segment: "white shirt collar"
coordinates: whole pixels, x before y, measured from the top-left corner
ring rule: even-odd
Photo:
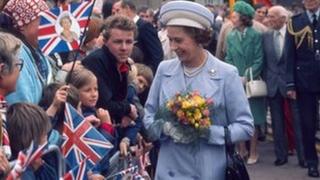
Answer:
[[[138,15],[134,15],[136,16],[133,18],[134,23],[138,23],[136,22],[138,21],[140,17]]]
[[[312,21],[313,23],[313,19],[312,15],[315,14],[316,14],[317,20],[319,18],[320,10],[319,8],[315,13],[311,12],[308,10],[306,11],[309,19],[311,23]]]
[[[285,37],[286,29],[286,25],[284,25],[279,31],[282,37]]]

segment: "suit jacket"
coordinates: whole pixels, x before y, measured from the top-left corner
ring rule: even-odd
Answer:
[[[151,25],[153,24],[143,21],[140,17],[136,24],[138,28],[138,33],[136,46],[143,52],[144,56],[144,63],[152,68],[153,72],[155,72],[159,64],[163,59],[163,51],[161,43],[158,37],[156,29]]]
[[[320,57],[317,61],[316,55],[318,51],[318,55],[319,57],[320,49],[320,30],[319,19],[317,27],[314,30],[312,24],[310,21],[306,12],[292,17],[292,26],[294,32],[298,32],[305,28],[305,27],[309,27],[311,31],[311,35],[313,39],[308,38],[308,34],[303,40],[300,46],[296,41],[295,43],[295,36],[289,32],[290,22],[289,22],[285,45],[286,49],[285,54],[285,58],[287,62],[287,86],[288,90],[296,89],[297,91],[319,93],[320,91]],[[301,37],[296,39],[301,40]]]
[[[228,126],[231,136],[231,141],[235,142],[249,139],[253,132],[253,120],[245,93],[236,68],[217,59],[208,52],[208,59],[201,72],[190,80],[190,84],[186,84],[183,69],[180,61],[176,58],[172,60],[164,61],[160,64],[151,87],[145,107],[144,125],[152,139],[160,139],[161,143],[157,169],[155,179],[224,179],[225,174],[225,162],[226,164],[225,153],[224,126]],[[198,139],[198,143],[184,144],[174,143],[171,138],[162,134],[163,119],[155,119],[155,115],[158,109],[163,105],[178,92],[185,92],[188,90],[198,90],[201,95],[212,98],[214,102],[214,106],[211,115],[212,124],[209,130],[210,132],[208,138]],[[200,148],[195,148],[195,144]],[[214,159],[220,159],[215,162]]]
[[[281,57],[277,59],[274,43],[274,31],[269,31],[264,34],[263,35],[263,42],[264,56],[265,64],[263,72],[264,72],[264,78],[267,84],[268,95],[269,97],[273,97],[276,93],[279,90],[284,97],[286,93],[286,64],[285,59],[283,55],[283,51]],[[284,50],[285,48],[282,49]]]

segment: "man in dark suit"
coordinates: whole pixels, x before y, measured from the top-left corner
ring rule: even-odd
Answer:
[[[317,114],[317,97],[320,93],[320,27],[319,23],[320,5],[320,0],[304,0],[303,3],[306,11],[300,14],[293,16],[291,21],[288,24],[288,34],[286,38],[286,44],[287,52],[286,50],[287,72],[287,94],[290,98],[297,99],[300,112],[305,156],[308,166],[308,175],[311,177],[319,177],[318,164],[318,158],[315,143],[316,124]]]
[[[286,24],[288,17],[288,11],[284,7],[280,6],[274,6],[269,9],[267,18],[270,25],[271,30],[263,34],[263,40],[265,60],[266,65],[264,71],[267,85],[268,93],[268,100],[270,108],[272,121],[272,126],[276,159],[274,163],[277,167],[286,163],[287,163],[288,150],[285,131],[285,114],[284,103],[286,99],[286,81],[285,77],[286,71],[286,63],[283,55],[285,35],[286,35]],[[293,121],[295,132],[296,143],[298,160],[299,160],[299,165],[303,167],[307,167],[306,166],[304,159],[300,121],[298,111],[295,100],[291,100],[292,111]]]
[[[152,68],[153,72],[155,72],[159,64],[163,59],[163,51],[162,46],[157,34],[157,30],[153,27],[151,23],[146,22],[139,17],[136,13],[136,7],[132,0],[120,0],[114,4],[114,7],[118,7],[119,9],[116,14],[118,14],[126,16],[132,19],[136,23],[138,30],[138,35],[136,39],[136,43],[135,46],[139,48],[142,52],[143,53],[144,61],[142,63],[147,65]]]

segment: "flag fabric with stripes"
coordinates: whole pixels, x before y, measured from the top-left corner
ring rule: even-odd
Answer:
[[[5,116],[7,109],[7,104],[3,97],[0,96],[0,148],[1,146],[5,154],[8,159],[11,157],[11,153],[10,142],[9,135],[6,128],[6,114]]]
[[[70,166],[74,167],[81,163],[86,157],[88,160],[88,164],[89,170],[108,153],[109,153],[113,146],[100,132],[87,121],[84,120],[84,117],[79,114],[70,104],[66,103],[65,106],[65,114],[63,132],[63,137],[64,141],[62,145],[62,153],[67,160]]]
[[[38,146],[32,141],[29,147],[26,151],[20,151],[18,155],[17,159],[13,168],[8,175],[6,179],[9,180],[14,180],[18,179],[27,168],[30,164],[31,164],[37,159],[41,157],[43,153],[47,146],[47,142],[39,146]]]
[[[87,172],[88,174],[87,159],[83,159],[81,163],[72,169],[67,173],[64,175],[63,179],[66,180],[86,180],[88,179]]]
[[[47,11],[42,12],[40,17],[39,36],[39,45],[43,53],[47,55],[57,52],[66,52],[79,49],[80,43],[81,38],[83,38],[84,31],[89,21],[89,17],[93,8],[93,1],[84,1],[81,3],[72,3],[68,5],[51,9]]]
[[[144,180],[149,178],[148,174],[146,174],[140,173],[141,167],[142,169],[140,162],[136,161],[134,157],[129,153],[129,155],[125,158],[121,160],[117,157],[113,157],[113,160],[119,162],[113,162],[115,163],[110,162],[110,165],[113,166],[118,166],[109,168],[112,170],[118,169],[120,168],[121,170],[114,173],[114,172],[107,177],[106,180],[120,180],[124,179],[139,180]],[[119,157],[119,152],[118,155]]]

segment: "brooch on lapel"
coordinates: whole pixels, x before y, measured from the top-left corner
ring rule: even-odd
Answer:
[[[214,69],[212,69],[207,72],[211,75],[209,76],[213,76],[211,77],[215,76],[217,71]]]

